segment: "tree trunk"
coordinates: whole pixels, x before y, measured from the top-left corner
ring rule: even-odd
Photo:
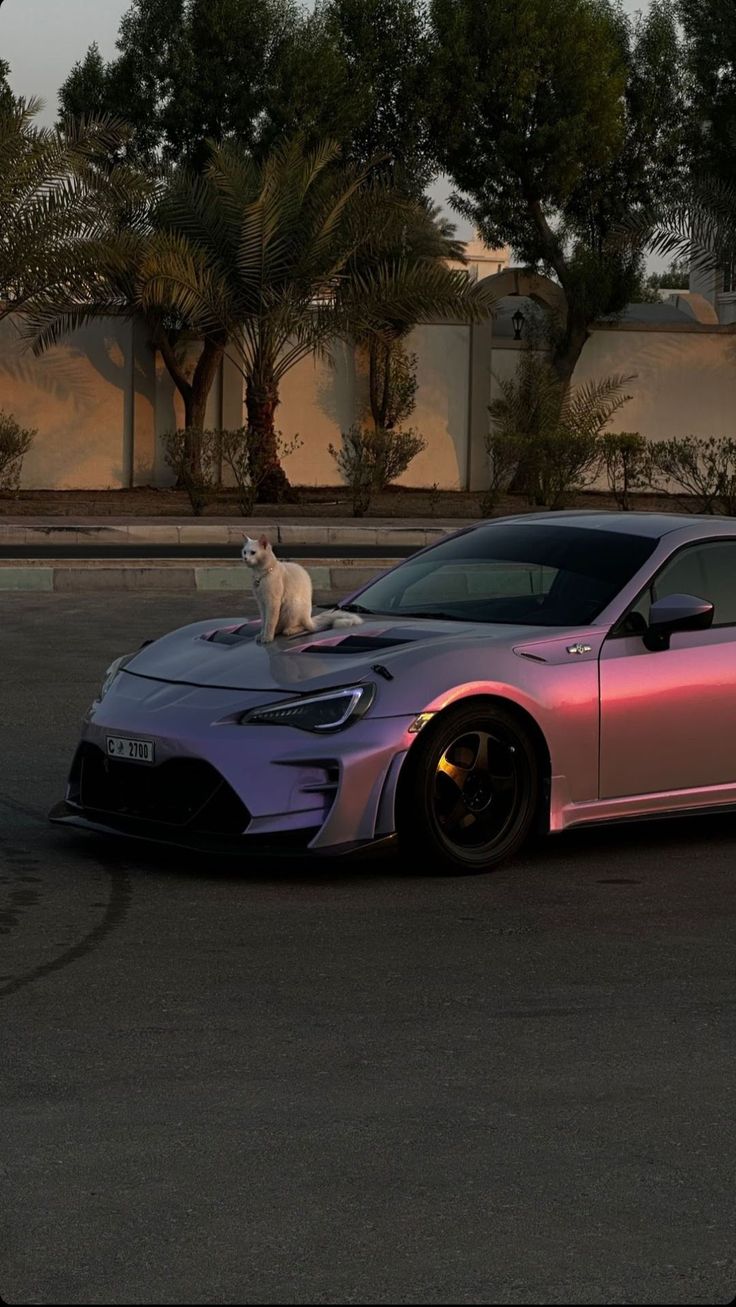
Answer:
[[[187,437],[187,463],[189,471],[195,473],[200,470],[200,450],[196,432],[203,432],[208,398],[223,357],[227,342],[225,337],[211,338],[205,340],[191,379],[187,375],[177,355],[174,343],[164,330],[155,325],[152,336],[153,343],[159,350],[169,373],[184,403],[184,415],[185,428],[191,433]]]
[[[204,425],[207,398],[207,394],[202,391],[195,393],[193,386],[188,386],[186,392],[182,396],[184,403],[184,413],[186,465],[189,472],[195,475],[201,471],[201,457],[200,440]]]
[[[375,429],[379,429],[381,425],[381,394],[379,360],[379,353],[380,345],[376,336],[372,334],[369,341],[369,396],[372,421]]]
[[[387,428],[391,394],[391,379],[392,345],[371,334],[369,346],[369,391],[371,414],[375,429],[382,430]]]
[[[381,407],[381,429],[386,430],[389,423],[389,410],[391,395],[391,379],[392,349],[391,345],[384,345],[383,350],[383,389]]]
[[[257,495],[258,502],[267,503],[294,502],[295,496],[279,459],[275,425],[275,411],[279,403],[278,388],[272,377],[256,379],[248,377],[246,385],[246,405],[249,430],[257,437],[259,450],[259,471]]]
[[[575,306],[568,303],[568,320],[563,334],[553,352],[551,363],[557,375],[566,388],[570,385],[579,358],[590,334],[589,327],[582,314],[576,313]]]
[[[571,383],[574,371],[590,332],[590,322],[580,303],[576,302],[574,282],[571,277],[563,248],[557,236],[548,223],[540,202],[527,196],[527,208],[546,258],[556,273],[566,301],[566,318],[552,350],[551,365],[566,391]],[[519,465],[509,488],[511,492],[519,493],[528,490],[533,498],[535,494],[534,486],[530,486],[531,474],[525,460]]]
[[[188,469],[198,472],[201,470],[200,460],[201,454],[200,442],[205,423],[207,402],[214,382],[222,362],[226,343],[224,339],[207,339],[204,344],[195,368],[187,394],[183,395],[185,410],[185,425],[188,431],[187,442]]]

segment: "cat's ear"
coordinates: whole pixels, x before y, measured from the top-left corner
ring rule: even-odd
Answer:
[[[269,542],[267,536],[264,534],[259,538],[258,543],[259,547],[266,550],[269,546]]]

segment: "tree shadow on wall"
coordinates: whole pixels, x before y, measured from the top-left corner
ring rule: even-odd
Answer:
[[[368,399],[368,386],[367,371],[356,347],[348,342],[336,342],[332,347],[329,355],[318,376],[316,388],[317,404],[326,417],[342,431],[347,431],[355,422],[360,421],[367,407]],[[315,359],[315,369],[319,361]]]
[[[0,338],[0,408],[4,407],[3,379],[20,387],[57,400],[61,403],[72,401],[76,408],[80,408],[93,395],[89,379],[75,355],[62,345],[40,356],[33,355],[28,345],[18,337],[12,338]]]
[[[40,470],[57,484],[89,476],[93,485],[99,477],[117,487],[129,483],[133,453],[128,439],[135,436],[135,403],[141,398],[155,416],[156,380],[155,356],[140,325],[127,319],[100,318],[79,328],[42,355],[36,357],[11,320],[0,331],[0,406],[11,409],[17,419],[37,428],[45,440],[36,457],[41,459]],[[149,456],[149,466],[156,449]]]

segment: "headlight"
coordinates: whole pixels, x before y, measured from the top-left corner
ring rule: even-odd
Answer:
[[[125,666],[135,655],[131,653],[116,659],[108,668],[98,694],[98,701],[101,701],[108,692],[119,673]]]
[[[369,709],[375,696],[375,685],[365,684],[288,701],[249,711],[240,718],[241,724],[284,725],[307,731],[326,733],[342,730],[363,716]]]

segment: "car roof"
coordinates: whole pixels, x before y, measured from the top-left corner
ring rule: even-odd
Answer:
[[[501,522],[509,524],[564,526],[634,535],[658,539],[674,532],[699,527],[704,535],[736,534],[736,519],[711,515],[704,515],[651,512],[637,512],[582,510],[562,510],[523,514],[493,519],[478,525],[491,526]]]

